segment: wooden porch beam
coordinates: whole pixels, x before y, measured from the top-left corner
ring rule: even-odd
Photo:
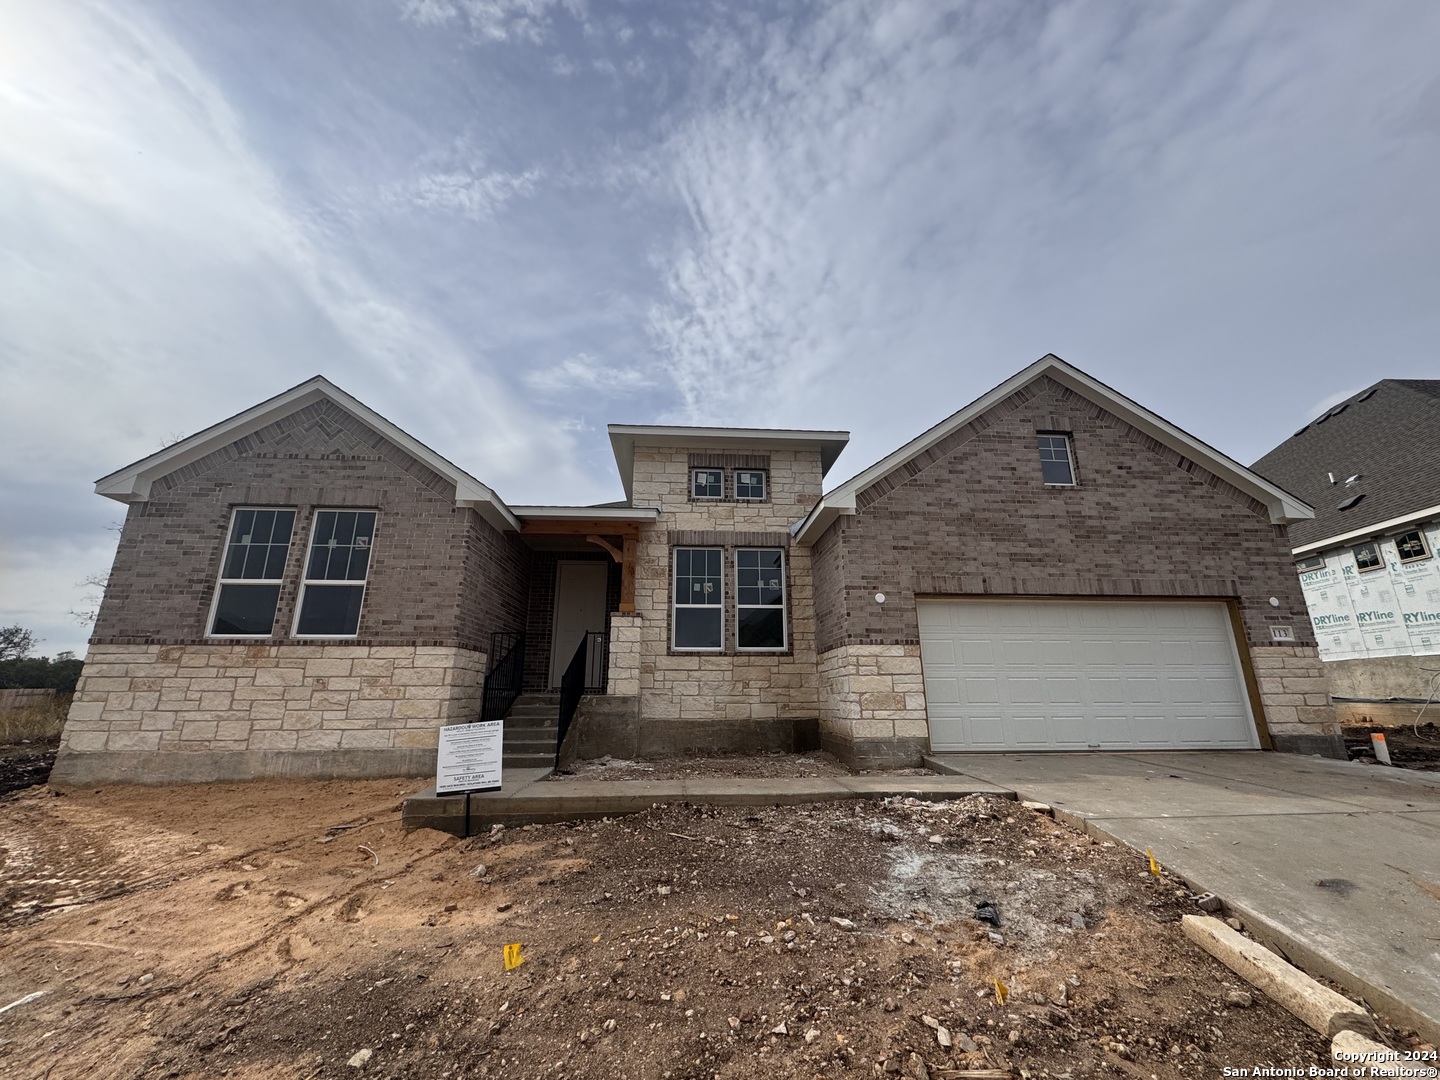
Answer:
[[[601,547],[610,554],[613,560],[617,563],[622,563],[623,559],[622,552],[616,548],[602,537],[597,535],[586,535],[586,541],[590,543]]]
[[[634,535],[626,535],[623,539],[623,551],[621,560],[622,574],[620,601],[618,610],[623,613],[633,613],[635,609],[635,580],[638,537]]]

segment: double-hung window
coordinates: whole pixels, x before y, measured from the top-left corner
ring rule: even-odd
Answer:
[[[672,631],[672,647],[677,650],[701,650],[720,651],[723,646],[723,551],[717,548],[682,548],[674,550],[674,579]]]
[[[376,511],[318,510],[315,516],[295,623],[295,637],[353,637],[357,635],[376,525]]]
[[[1072,486],[1076,484],[1070,436],[1062,433],[1042,433],[1037,435],[1037,442],[1041,462],[1043,483],[1048,486]]]
[[[785,604],[784,549],[740,549],[736,551],[737,609],[737,647],[740,651],[783,650],[787,647],[787,634]]]
[[[291,509],[257,508],[235,508],[210,619],[208,635],[224,637],[264,637],[271,635],[293,529],[295,511]]]

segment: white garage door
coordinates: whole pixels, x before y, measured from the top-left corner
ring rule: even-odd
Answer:
[[[1167,602],[920,600],[918,614],[932,748],[936,750],[1243,749],[1259,747],[1225,604]]]

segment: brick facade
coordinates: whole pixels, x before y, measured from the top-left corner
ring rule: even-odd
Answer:
[[[476,716],[491,631],[522,627],[527,603],[530,551],[515,537],[499,533],[470,508],[455,506],[455,486],[337,405],[320,400],[153,482],[148,500],[130,506],[62,746],[57,775],[105,776],[104,755],[156,753],[155,776],[180,767],[193,780],[207,777],[201,757],[176,766],[162,763],[166,751],[202,752],[216,778],[240,767],[214,755],[245,753],[244,774],[344,771],[345,755],[383,773],[409,770],[433,757],[439,725]],[[297,514],[271,637],[221,642],[205,636],[231,516],[235,506],[293,507]],[[339,507],[374,509],[378,521],[357,638],[296,641],[290,634],[314,511]],[[292,755],[328,751],[327,763]],[[117,771],[131,759],[112,758]]]
[[[846,682],[865,677],[852,658],[857,646],[918,647],[916,595],[1167,597],[1221,598],[1235,601],[1256,666],[1274,656],[1271,625],[1289,626],[1296,637],[1285,662],[1301,664],[1314,654],[1313,634],[1292,564],[1285,527],[1270,524],[1265,506],[1077,393],[1043,376],[857,495],[855,515],[840,517],[814,545],[818,647],[821,652],[822,696],[828,701],[848,701]],[[1336,733],[1321,685],[1304,691],[1317,700],[1297,704],[1276,702],[1272,683],[1261,683],[1261,698],[1279,744],[1293,736],[1332,738]],[[1077,486],[1048,488],[1042,482],[1035,436],[1040,430],[1072,433]],[[830,713],[821,718],[836,738],[858,716]]]

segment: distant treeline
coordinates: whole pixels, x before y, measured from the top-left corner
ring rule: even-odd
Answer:
[[[83,668],[83,660],[76,658],[51,659],[44,656],[0,661],[0,688],[53,688],[59,693],[73,693]]]

